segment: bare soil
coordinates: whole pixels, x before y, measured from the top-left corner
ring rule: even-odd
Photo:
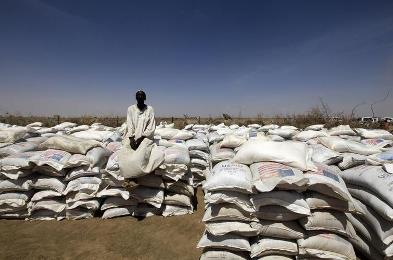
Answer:
[[[98,218],[86,220],[40,221],[0,220],[0,259],[7,259],[199,259],[201,252],[196,246],[204,230],[204,226],[201,221],[204,212],[203,193],[199,188],[197,196],[198,200],[197,211],[190,215],[169,217],[167,218],[156,216],[140,220],[130,217],[126,217],[104,220]]]

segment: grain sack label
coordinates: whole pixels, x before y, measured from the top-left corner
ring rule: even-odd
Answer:
[[[384,140],[382,139],[367,139],[369,140],[364,140],[364,143],[371,145],[377,145],[384,142]]]
[[[265,163],[267,164],[263,164],[258,168],[258,172],[259,174],[261,179],[265,179],[277,177],[285,177],[294,176],[295,174],[292,169],[281,164],[275,163]]]
[[[323,167],[318,167],[318,170],[315,172],[311,172],[312,174],[316,174],[324,176],[330,178],[335,181],[339,183],[340,183],[340,180],[336,173],[334,173],[330,171],[327,169],[321,168]]]

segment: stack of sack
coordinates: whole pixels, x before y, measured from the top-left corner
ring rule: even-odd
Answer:
[[[7,218],[24,219],[29,216],[29,211],[28,206],[33,193],[31,190],[34,179],[33,171],[34,165],[29,158],[38,157],[37,147],[46,138],[36,137],[36,129],[30,126],[24,127],[13,126],[2,124],[0,127],[0,218]]]
[[[193,187],[197,187],[201,185],[205,181],[206,177],[209,173],[211,168],[211,162],[210,158],[209,145],[207,136],[208,130],[207,130],[209,126],[201,125],[194,125],[190,126],[195,133],[194,138],[187,140],[185,144],[188,148],[191,161],[190,162],[190,171],[193,177]],[[187,129],[187,127],[184,128]]]
[[[205,191],[205,199],[207,206],[203,220],[206,225],[206,230],[198,245],[204,252],[201,259],[227,258],[232,259],[301,259],[357,259],[350,240],[357,235],[344,212],[355,212],[352,198],[339,174],[336,169],[325,165],[315,164],[311,161],[311,151],[306,144],[292,141],[275,142],[257,139],[248,141],[241,146],[232,161],[221,162],[214,167],[203,187]]]
[[[120,175],[120,170],[119,166],[118,157],[119,152],[122,146],[121,142],[111,142],[106,145],[106,148],[111,154],[108,160],[105,168],[102,173],[102,181],[100,189],[96,196],[103,200],[100,209],[103,214],[101,218],[109,218],[126,215],[131,215],[126,206],[134,206],[137,204],[135,200],[129,197],[129,192],[123,187],[124,181],[124,177]]]
[[[112,142],[107,144],[106,148],[112,152],[103,173],[102,182],[98,197],[103,198],[103,202],[101,206],[102,218],[105,219],[124,216],[145,217],[156,215],[160,215],[162,212],[162,205],[164,198],[164,186],[162,178],[154,174],[154,172],[145,174],[146,175],[135,176],[128,184],[127,188],[124,187],[125,179],[120,173],[119,160],[119,154],[121,151],[122,144],[119,142]]]
[[[8,157],[0,159],[0,218],[17,219],[24,219],[29,216],[28,205],[33,194],[31,190],[31,185],[33,182],[32,174],[34,165],[28,160],[32,157],[37,156],[37,152],[25,152],[8,156]]]
[[[363,214],[346,214],[356,230],[357,235],[353,242],[356,249],[363,255],[369,259],[393,259],[393,191],[392,187],[393,183],[393,175],[385,171],[382,166],[377,166],[363,165],[342,172],[341,176],[345,181],[354,200],[361,209]]]
[[[53,204],[58,207],[55,212],[68,219],[73,219],[92,218],[99,208],[100,203],[96,195],[99,189],[101,182],[101,169],[105,166],[110,154],[99,142],[92,140],[87,140],[70,136],[57,136],[50,137],[38,147],[43,151],[38,159],[32,161],[36,166],[34,171],[43,174],[51,176],[46,182],[57,183],[57,186],[41,186],[33,182],[33,188],[43,190],[48,192],[40,194],[40,198],[48,200],[48,204]],[[64,214],[61,210],[60,203],[64,203]],[[57,182],[62,182],[65,186],[60,188],[60,183]],[[35,208],[36,203],[31,206]],[[46,204],[42,201],[41,204]]]
[[[155,171],[155,175],[159,176],[162,178],[165,189],[163,195],[164,195],[162,213],[163,217],[178,215],[190,214],[194,211],[195,196],[193,175],[190,170],[191,162],[189,149],[186,143],[192,141],[195,135],[194,131],[182,130],[166,127],[167,128],[156,129],[155,135],[158,140],[159,147],[163,149],[164,155],[164,162]],[[198,148],[202,145],[198,143]],[[203,161],[196,161],[201,163]]]
[[[251,202],[250,194],[252,193],[252,176],[249,167],[245,165],[228,161],[222,161],[215,165],[212,170],[203,186],[205,194],[205,213],[202,220],[205,224],[206,229],[201,239],[198,244],[198,248],[203,248],[204,252],[200,259],[248,259],[251,249],[249,238],[258,234],[258,230],[257,226],[258,220],[253,214],[254,208]]]

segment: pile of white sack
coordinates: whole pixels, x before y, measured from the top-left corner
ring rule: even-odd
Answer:
[[[305,143],[289,141],[277,142],[269,140],[256,138],[248,141],[241,145],[233,160],[218,163],[213,169],[203,187],[205,191],[206,210],[203,220],[206,225],[206,230],[197,247],[204,248],[202,259],[226,258],[235,259],[270,259],[274,256],[278,259],[311,258],[317,258],[321,256],[332,259],[356,259],[355,252],[347,237],[353,237],[355,233],[344,212],[348,212],[353,209],[352,198],[346,188],[345,184],[336,170],[324,165],[314,164],[311,160],[311,150]]]
[[[353,242],[354,246],[367,257],[370,259],[393,259],[393,174],[387,173],[382,166],[378,166],[362,165],[342,172],[342,176],[347,184],[349,191],[357,204],[363,212],[363,214],[348,214],[348,217],[356,231],[357,235]]]
[[[210,172],[211,168],[211,162],[208,137],[209,125],[189,125],[185,127],[186,131],[188,129],[194,131],[195,135],[192,139],[187,140],[185,144],[189,150],[190,158],[190,171],[193,177],[193,186],[196,187],[201,186],[204,181],[205,181],[206,177]]]
[[[348,125],[343,125],[326,130],[323,125],[312,125],[303,130],[290,126],[267,125],[229,126],[221,125],[209,127],[209,137],[212,161],[215,166],[204,185],[206,208],[204,219],[206,230],[197,247],[205,248],[201,259],[285,259],[304,258],[354,259],[358,256],[367,259],[390,259],[392,255],[393,224],[391,220],[393,168],[392,134],[384,130],[351,129]]]
[[[194,132],[185,129],[181,130],[173,128],[173,125],[165,125],[167,126],[157,128],[155,132],[155,139],[158,144],[164,151],[164,161],[155,172],[155,174],[162,177],[165,190],[164,195],[162,215],[166,217],[169,216],[190,214],[194,211],[195,197],[195,191],[193,186],[194,182],[193,175],[190,170],[192,166],[189,149],[187,143],[194,140],[195,134]]]
[[[77,126],[73,123],[63,123],[51,128],[44,128],[41,123],[37,122],[24,127],[1,125],[0,132],[0,218],[38,219],[43,220],[55,219],[60,220],[66,218],[71,219],[92,218],[100,208],[100,201],[97,196],[102,180],[101,175],[102,169],[106,164],[111,152],[105,148],[106,143],[121,136],[118,131],[114,131],[101,139],[97,137],[100,131],[104,132],[111,129],[95,123],[91,126]],[[87,135],[76,137],[72,133],[82,133],[91,130],[92,136]]]

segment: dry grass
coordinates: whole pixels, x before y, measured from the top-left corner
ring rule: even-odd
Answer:
[[[381,123],[362,125],[357,121],[344,116],[333,119],[328,119],[325,117],[313,114],[307,114],[279,116],[268,118],[257,117],[251,118],[233,118],[229,119],[219,118],[183,117],[160,117],[156,118],[157,122],[165,121],[168,123],[175,123],[176,128],[182,128],[189,124],[215,124],[224,123],[228,125],[232,124],[245,125],[257,123],[262,125],[267,124],[292,125],[301,128],[314,124],[324,124],[328,127],[332,127],[341,124],[348,124],[352,127],[381,128],[386,128],[385,124]],[[73,122],[79,125],[97,123],[101,123],[107,126],[118,127],[127,119],[124,117],[104,117],[92,116],[70,117],[60,117],[56,116],[52,117],[28,116],[17,116],[9,115],[7,116],[0,116],[0,122],[15,125],[26,125],[35,122],[42,122],[45,126],[50,127],[63,122]],[[392,128],[391,124],[389,127]]]

